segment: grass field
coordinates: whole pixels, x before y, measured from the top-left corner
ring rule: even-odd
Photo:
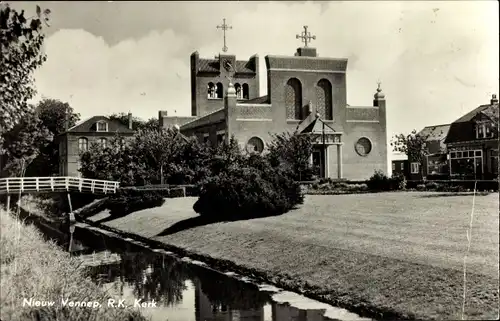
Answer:
[[[181,221],[198,216],[191,209],[196,198],[168,199],[162,207],[140,211],[105,223],[109,226],[164,242],[196,253],[227,260],[251,268],[304,281],[321,288],[325,299],[346,306],[360,306],[393,311],[403,316],[427,319],[460,319],[463,299],[463,262],[468,243],[466,232],[470,224],[473,196],[446,195],[422,192],[404,192],[355,195],[307,196],[304,204],[297,209],[281,216],[192,227],[169,235],[159,236],[165,229]],[[498,194],[475,197],[471,245],[467,260],[467,289],[465,311],[465,319],[498,318],[499,219],[498,212]],[[100,213],[91,219],[96,220],[107,217],[107,213]]]
[[[140,321],[147,320],[139,311],[130,309],[120,309],[109,307],[105,304],[110,296],[84,275],[82,269],[79,270],[80,260],[71,257],[53,243],[47,243],[35,227],[17,223],[15,218],[3,210],[0,210],[0,276],[0,320],[9,321],[53,320],[90,321],[108,321],[121,320]],[[62,298],[72,301],[95,301],[103,303],[103,307],[99,309],[62,306],[61,302]],[[23,306],[23,299],[31,299],[39,301],[55,301],[54,305],[50,307],[35,307]]]

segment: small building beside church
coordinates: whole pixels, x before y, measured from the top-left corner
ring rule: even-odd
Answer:
[[[379,84],[371,106],[351,106],[347,104],[346,83],[347,65],[348,59],[320,57],[315,48],[308,47],[306,40],[306,45],[297,49],[295,55],[289,56],[269,55],[265,57],[267,72],[267,95],[261,96],[259,90],[259,60],[257,54],[246,60],[237,60],[235,56],[226,53],[220,54],[214,59],[202,59],[196,51],[191,56],[191,117],[169,117],[165,111],[159,111],[160,124],[164,127],[179,125],[181,133],[187,136],[196,136],[201,140],[214,144],[228,142],[231,136],[235,137],[243,149],[250,153],[263,153],[273,134],[281,133],[287,131],[314,136],[314,150],[310,159],[319,169],[320,176],[338,179],[360,180],[367,179],[378,169],[387,174],[387,154],[386,105],[385,96]],[[306,29],[302,36],[312,38]]]
[[[111,119],[105,116],[93,116],[87,119],[81,121],[66,130],[58,136],[59,148],[59,176],[65,176],[80,177],[80,153],[88,150],[92,143],[97,143],[105,146],[112,137],[116,135],[120,135],[126,139],[131,137],[135,134],[132,128],[132,114],[128,113],[129,122],[128,127],[116,119]]]

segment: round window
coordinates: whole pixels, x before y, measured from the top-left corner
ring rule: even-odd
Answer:
[[[258,137],[252,137],[248,142],[246,148],[248,153],[262,153],[262,152],[264,149],[264,142]]]
[[[372,149],[372,145],[370,140],[368,138],[364,137],[362,137],[356,142],[355,147],[356,152],[361,156],[365,156],[369,154],[370,153]]]

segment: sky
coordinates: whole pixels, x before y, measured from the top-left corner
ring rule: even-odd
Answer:
[[[49,60],[34,74],[38,91],[37,101],[43,97],[58,99],[68,103],[83,117],[130,111],[136,116],[146,119],[157,117],[159,110],[167,110],[169,115],[190,116],[190,87],[189,60],[191,52],[198,51],[201,58],[212,58],[220,52],[223,45],[222,32],[216,28],[224,17],[232,29],[227,32],[227,51],[243,61],[256,53],[260,58],[260,95],[267,94],[266,69],[264,59],[266,55],[293,55],[301,43],[295,36],[303,31],[304,24],[316,38],[311,44],[321,57],[348,58],[347,77],[347,103],[354,106],[371,106],[378,80],[386,96],[389,137],[426,126],[449,123],[481,104],[488,104],[493,93],[499,94],[499,17],[497,1],[395,1],[277,2],[271,1],[249,2],[140,2],[41,2],[40,7],[51,9],[50,27],[46,28],[45,51]],[[36,2],[11,2],[11,7],[34,13]]]

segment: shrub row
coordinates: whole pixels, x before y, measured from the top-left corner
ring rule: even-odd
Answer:
[[[498,191],[499,185],[498,181],[484,180],[473,181],[471,180],[442,180],[438,181],[408,181],[407,188],[411,189],[424,190],[429,190],[449,192],[454,192],[473,191],[475,187],[477,191]]]

